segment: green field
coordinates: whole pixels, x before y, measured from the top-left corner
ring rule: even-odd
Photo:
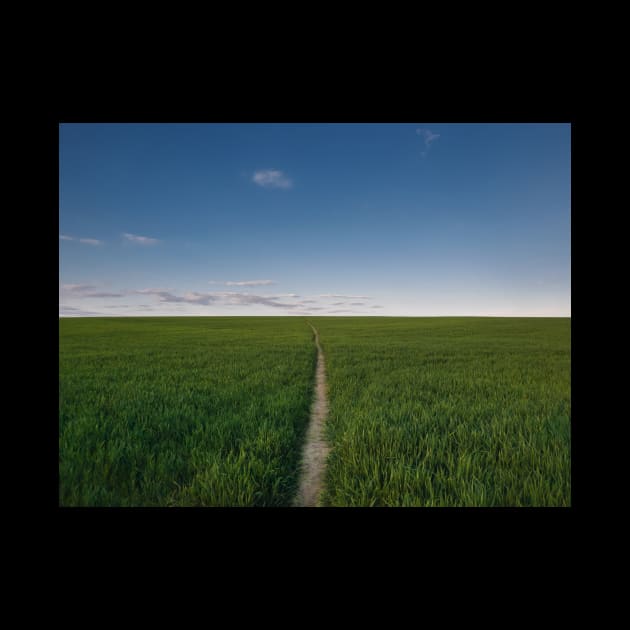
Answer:
[[[270,506],[289,505],[296,491],[300,449],[308,418],[316,356],[311,330],[297,318],[110,318],[60,319],[59,469],[61,506]]]
[[[60,371],[59,448],[60,506],[289,506],[296,492],[300,454],[313,391],[316,354],[311,328],[299,317],[175,318],[60,318]],[[570,319],[462,318],[349,318],[313,317],[326,358],[330,408],[327,430],[331,447],[323,504],[334,506],[570,506]]]
[[[326,506],[568,506],[570,502],[570,319],[504,318],[320,318],[317,322],[327,363],[330,406],[328,429],[332,451],[328,461]]]

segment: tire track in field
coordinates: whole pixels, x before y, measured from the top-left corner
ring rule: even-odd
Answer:
[[[323,488],[323,483],[326,460],[329,451],[329,447],[324,438],[324,427],[328,412],[327,389],[324,356],[320,343],[318,331],[309,323],[315,335],[315,342],[317,349],[315,396],[311,406],[310,419],[305,442],[303,449],[302,466],[298,492],[294,503],[294,507],[317,507]]]

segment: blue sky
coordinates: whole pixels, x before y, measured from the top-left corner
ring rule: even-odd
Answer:
[[[453,124],[419,122],[409,124],[60,124],[60,189],[59,236],[60,258],[60,315],[409,315],[570,316],[570,124]]]

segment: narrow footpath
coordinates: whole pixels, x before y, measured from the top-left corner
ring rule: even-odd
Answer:
[[[294,507],[318,507],[321,493],[323,489],[324,472],[329,448],[324,438],[325,424],[328,412],[327,389],[324,356],[319,340],[318,331],[309,323],[315,334],[315,341],[317,349],[317,358],[315,394],[311,409],[310,419],[303,451],[302,468],[298,492],[294,503]]]

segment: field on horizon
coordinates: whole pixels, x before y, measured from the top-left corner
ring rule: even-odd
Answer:
[[[316,353],[309,321],[317,328],[325,356],[330,410],[326,430],[331,449],[326,470],[323,506],[570,506],[571,339],[570,318],[220,317],[151,317],[143,318],[60,318],[59,447],[60,506],[289,506],[297,489],[300,459],[313,391]]]

